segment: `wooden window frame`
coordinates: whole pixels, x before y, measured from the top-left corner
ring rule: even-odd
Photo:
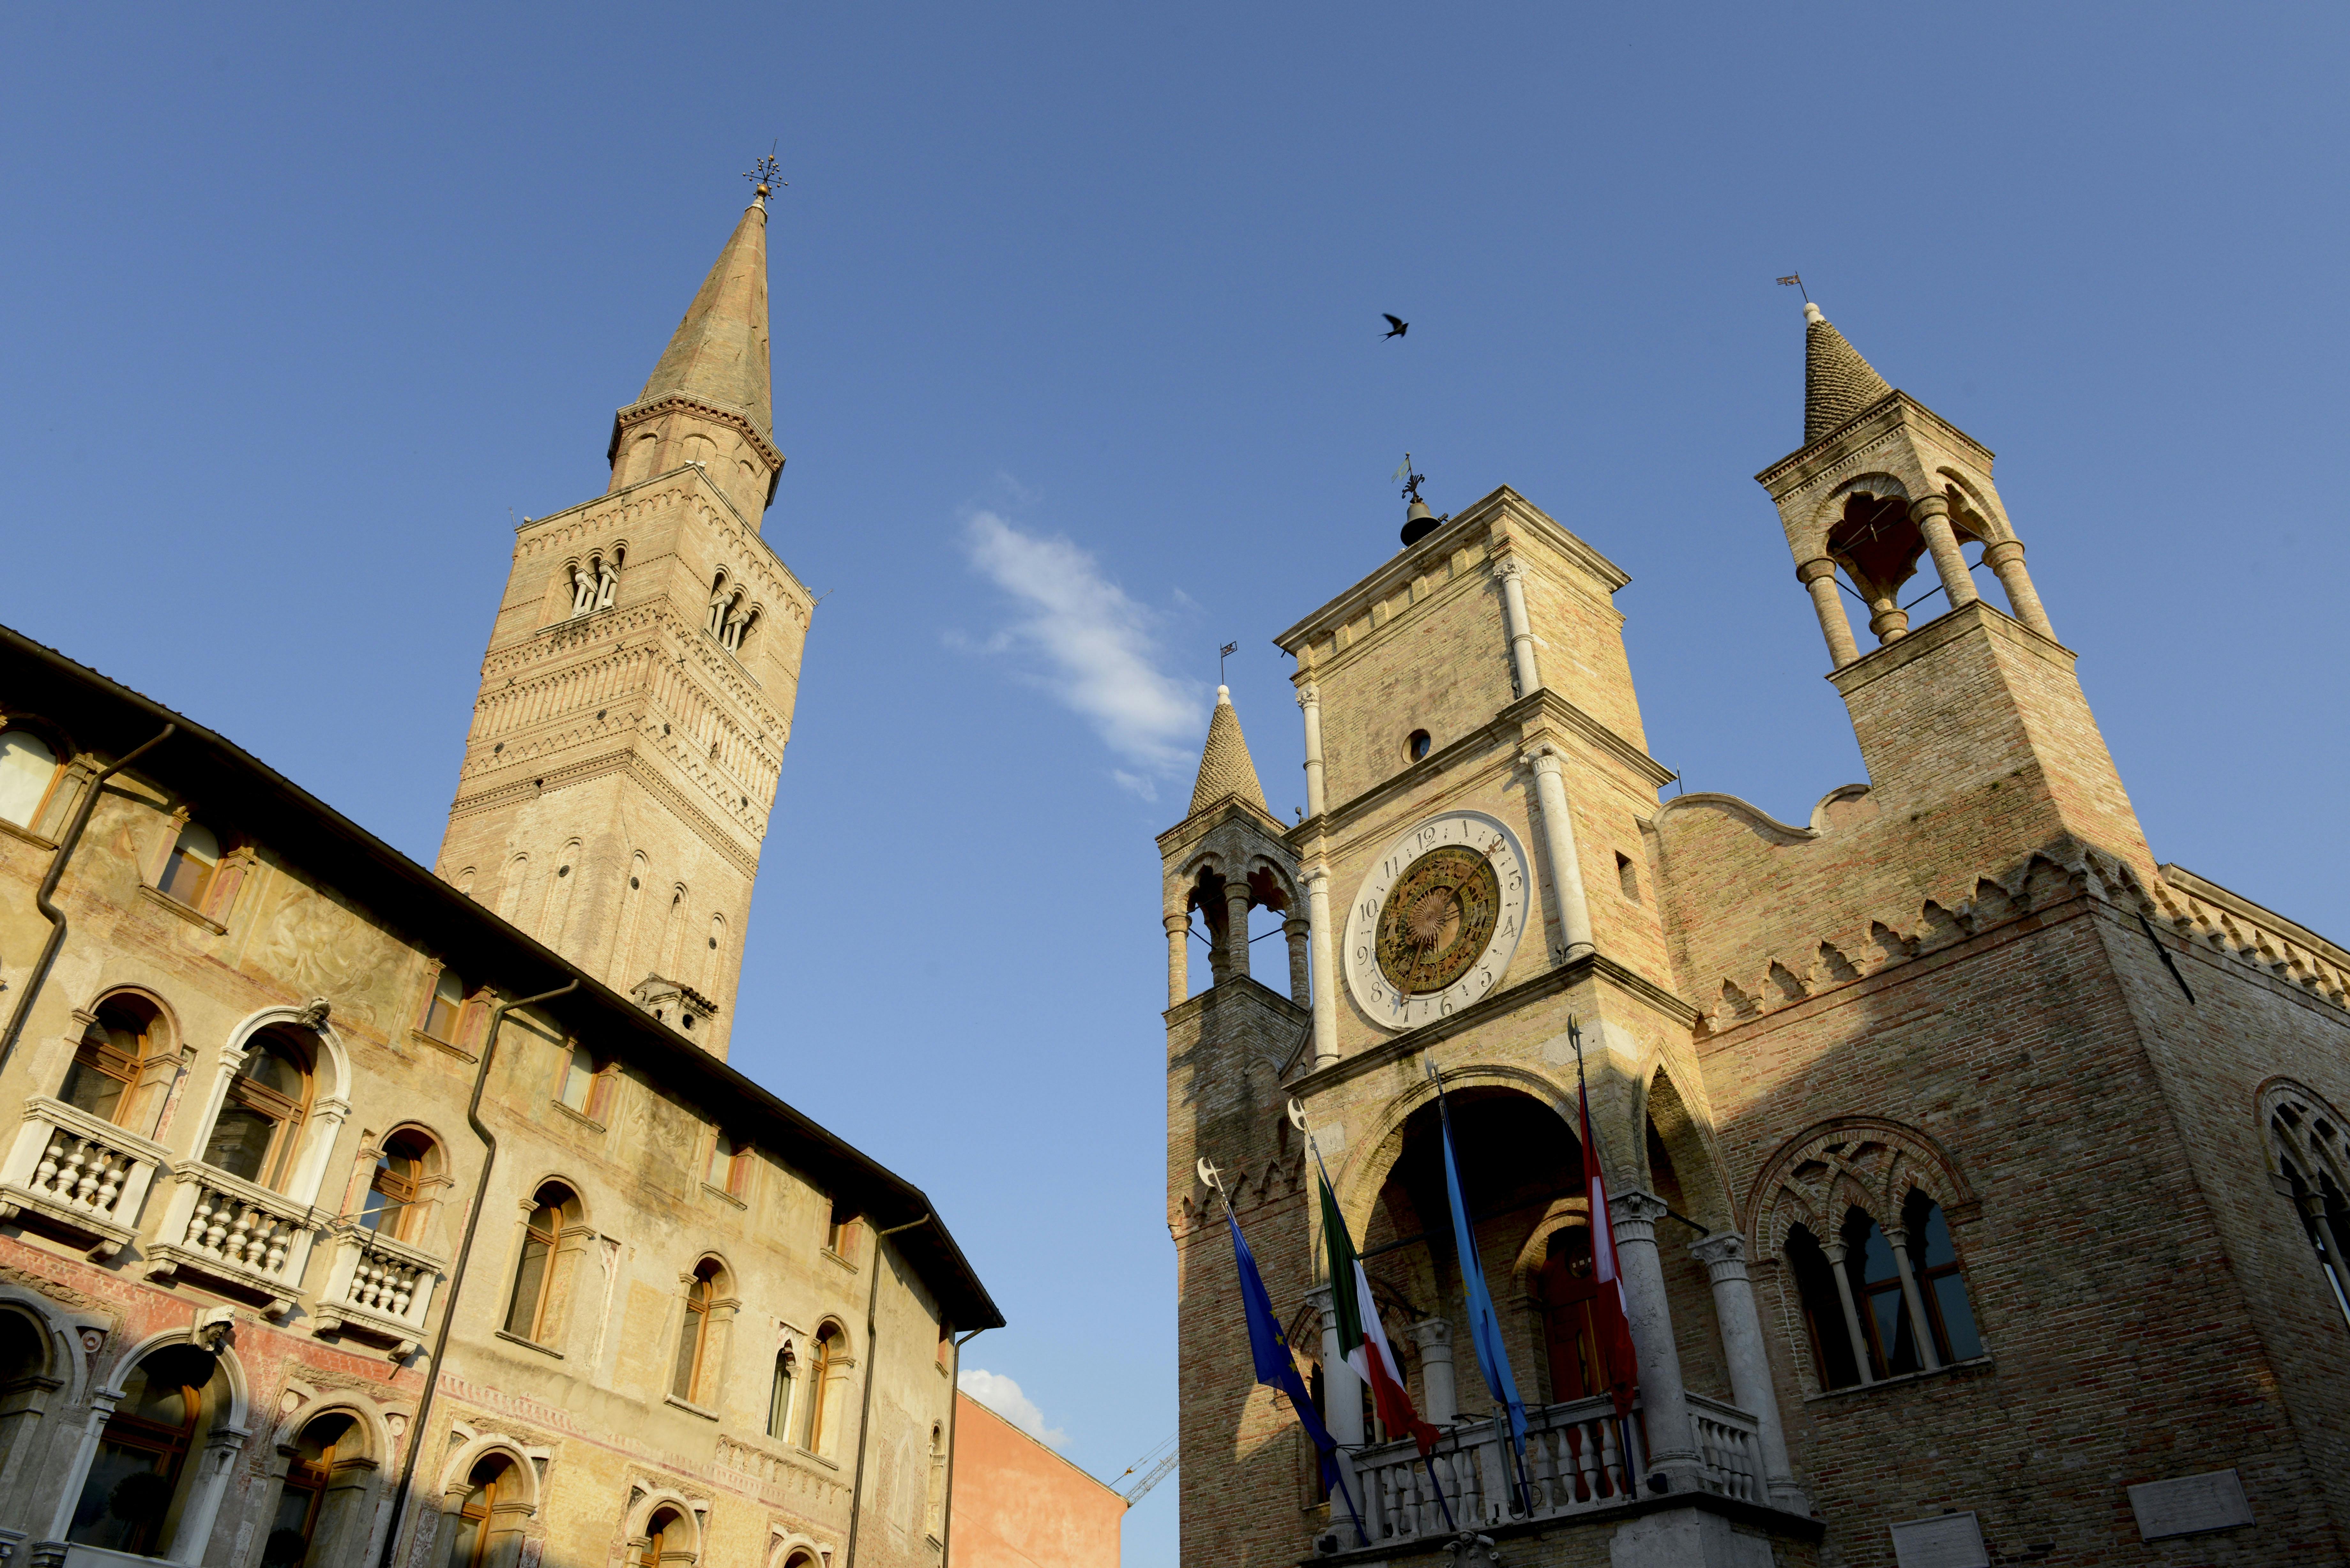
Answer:
[[[532,1206],[525,1215],[523,1249],[518,1254],[503,1326],[505,1333],[536,1345],[546,1345],[544,1335],[555,1294],[557,1259],[567,1219],[562,1202],[549,1203],[542,1201],[547,1189],[543,1187],[532,1197]],[[523,1272],[529,1262],[529,1247],[543,1241],[545,1257],[525,1328],[516,1328],[516,1310],[522,1299]],[[535,1223],[540,1211],[552,1212],[555,1222],[544,1231]]]
[[[669,1392],[671,1397],[691,1403],[699,1403],[709,1347],[712,1315],[716,1295],[715,1272],[705,1262],[687,1281],[680,1334]]]
[[[600,1127],[607,1119],[618,1069],[618,1061],[600,1058],[583,1044],[577,1040],[567,1042],[557,1064],[552,1096],[556,1106]],[[575,1064],[583,1060],[589,1065],[581,1106],[572,1106],[565,1096]]]
[[[154,1455],[153,1473],[164,1477],[174,1499],[178,1499],[193,1446],[193,1436],[208,1413],[204,1386],[182,1384],[180,1387],[185,1417],[181,1426],[174,1429],[120,1409],[109,1414],[102,1428],[100,1442]],[[132,1555],[147,1555],[161,1544],[160,1537],[168,1512],[140,1521],[137,1531],[120,1546],[103,1550],[124,1552]]]
[[[221,1106],[206,1133],[206,1155],[221,1116],[234,1106],[271,1117],[273,1124],[271,1141],[255,1173],[246,1179],[272,1191],[284,1191],[282,1184],[292,1170],[315,1098],[317,1075],[315,1056],[292,1041],[281,1041],[265,1030],[244,1043],[245,1060],[229,1079]],[[303,1093],[298,1102],[253,1079],[247,1072],[256,1055],[266,1052],[271,1043],[284,1044],[302,1075]]]
[[[231,849],[219,831],[183,809],[173,815],[172,833],[163,846],[151,886],[155,891],[172,903],[203,915],[210,916],[212,898]],[[184,891],[174,889],[174,866],[192,859],[182,854],[182,844],[190,827],[198,827],[213,838],[214,854],[200,880]]]
[[[808,1411],[801,1423],[802,1434],[798,1446],[809,1453],[822,1455],[826,1439],[830,1435],[827,1428],[830,1386],[837,1376],[837,1364],[846,1334],[836,1326],[827,1324],[814,1338],[808,1385]]]
[[[36,742],[51,755],[50,776],[24,822],[6,825],[36,837],[45,837],[39,830],[57,798],[59,786],[68,771],[68,749],[61,746],[54,736],[38,727],[18,722],[0,721],[0,743],[11,733],[21,733]]]
[[[445,966],[436,966],[429,977],[416,1028],[419,1032],[446,1045],[462,1046],[472,1004],[472,995],[462,978]],[[457,981],[458,992],[456,1000],[447,1010],[447,1029],[435,1028],[441,1011],[442,981],[454,978]]]
[[[467,1477],[467,1491],[457,1514],[460,1521],[472,1520],[477,1521],[472,1548],[461,1563],[452,1557],[447,1568],[482,1568],[489,1562],[494,1544],[492,1527],[502,1494],[514,1469],[514,1462],[504,1454],[491,1454],[477,1462]],[[485,1483],[474,1480],[484,1465],[495,1460],[500,1469]],[[474,1488],[480,1488],[480,1503],[474,1501]]]
[[[437,1141],[422,1129],[411,1125],[396,1127],[380,1141],[376,1164],[371,1168],[359,1218],[361,1226],[395,1241],[413,1243],[419,1240],[432,1199],[429,1194],[448,1179],[430,1169],[432,1155],[438,1152]],[[388,1168],[393,1145],[404,1139],[421,1146],[413,1157],[417,1169],[413,1177],[400,1177]],[[386,1200],[382,1208],[371,1211],[367,1206],[369,1196],[381,1192]],[[388,1214],[393,1218],[388,1227],[380,1217]]]

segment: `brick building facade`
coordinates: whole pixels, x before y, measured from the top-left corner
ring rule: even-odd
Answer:
[[[941,1568],[950,1525],[956,1337],[1002,1320],[925,1195],[725,1064],[744,916],[793,705],[809,599],[757,531],[782,461],[770,431],[763,185],[639,399],[616,416],[606,496],[520,529],[436,877],[213,732],[14,633],[0,630],[0,1095],[11,1117],[0,1142],[0,1561],[85,1568],[164,1561],[224,1568]]]
[[[1296,659],[1309,804],[1294,827],[1268,813],[1232,708],[1221,698],[1190,815],[1161,837],[1169,955],[1169,1220],[1179,1241],[1186,1562],[1440,1562],[1452,1537],[1434,1492],[1490,1541],[1467,1554],[1512,1564],[2318,1563],[2345,1561],[2349,1232],[2350,953],[2154,856],[2027,570],[1983,447],[1887,382],[1807,306],[1805,444],[1758,476],[1777,506],[1868,770],[1790,825],[1728,794],[1659,795],[1672,774],[1648,755],[1613,596],[1628,580],[1593,547],[1506,487],[1444,520],[1416,511],[1401,553],[1276,639]],[[1286,1110],[1294,1096],[1327,1166],[1416,1401],[1448,1434],[1431,1467],[1378,1427],[1329,1321],[1307,1151]],[[1220,1169],[1365,1510],[1368,1544],[1326,1498],[1294,1417],[1253,1378],[1231,1259],[1201,1160]],[[1449,1097],[1477,1246],[1532,1423],[1522,1483],[1470,1353],[1437,1141],[1434,1073]],[[1590,1227],[1575,1128],[1579,1068],[1588,1085],[1640,1372],[1638,1417],[1620,1428],[1592,1373]],[[1281,913],[1292,953],[1287,997],[1249,976],[1248,914]],[[1919,570],[1939,584],[1940,613],[1909,625]],[[1195,915],[1212,954],[1208,986],[1189,983]],[[1846,597],[1866,605],[1876,647],[1859,648]]]

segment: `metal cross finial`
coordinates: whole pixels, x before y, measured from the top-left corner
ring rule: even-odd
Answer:
[[[1225,675],[1224,665],[1229,657],[1236,652],[1239,645],[1237,640],[1222,645],[1220,649],[1219,681],[1221,685],[1225,684]]]
[[[780,165],[772,145],[770,153],[762,157],[755,162],[754,171],[745,172],[743,177],[755,185],[757,196],[768,194],[771,188],[786,186],[788,182],[779,180]]]
[[[1424,481],[1425,475],[1412,472],[1412,458],[1410,452],[1406,452],[1402,464],[1391,475],[1391,480],[1404,482],[1402,496],[1409,501],[1419,502],[1421,498],[1419,493],[1419,487]]]

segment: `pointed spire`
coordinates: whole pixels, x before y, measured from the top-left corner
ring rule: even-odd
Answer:
[[[1807,446],[1854,418],[1894,389],[1825,317],[1816,305],[1806,302],[1805,384],[1804,443]]]
[[[765,185],[762,183],[675,331],[639,399],[639,404],[665,396],[683,396],[744,413],[769,441],[774,441],[770,372]]]
[[[1190,810],[1193,815],[1230,794],[1270,815],[1269,810],[1229,696],[1229,687],[1220,685]]]

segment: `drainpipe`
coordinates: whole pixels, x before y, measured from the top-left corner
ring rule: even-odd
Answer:
[[[417,1410],[409,1427],[409,1439],[378,1568],[390,1568],[400,1533],[401,1517],[421,1451],[428,1439],[428,1419],[437,1389],[438,1371],[445,1351],[498,1148],[496,1136],[483,1123],[478,1113],[504,1017],[513,1009],[546,1002],[576,991],[580,981],[576,977],[562,986],[531,996],[493,1004],[467,1114],[468,1123],[485,1147],[484,1158],[460,1248],[452,1265],[448,1288],[443,1293],[443,1311]]]
[[[176,723],[167,723],[159,733],[92,777],[53,856],[51,865],[36,894],[36,907],[52,927],[0,1040],[0,1070],[4,1068],[19,1038],[34,1000],[44,984],[68,930],[66,914],[51,901],[69,858],[90,819],[104,782],[176,732]]]
[[[974,1329],[953,1341],[954,1355],[950,1371],[951,1393],[947,1423],[946,1488],[941,1528],[941,1568],[948,1568],[951,1563],[951,1516],[954,1490],[953,1479],[956,1426],[960,1399],[959,1386],[960,1355],[962,1346],[985,1329]]]
[[[868,1308],[866,1352],[866,1375],[861,1402],[858,1461],[852,1489],[852,1511],[849,1534],[841,1568],[852,1568],[862,1515],[863,1496],[862,1488],[866,1469],[872,1391],[879,1369],[876,1354],[878,1292],[882,1261],[881,1239],[927,1224],[932,1216],[927,1211],[911,1222],[875,1231]]]

